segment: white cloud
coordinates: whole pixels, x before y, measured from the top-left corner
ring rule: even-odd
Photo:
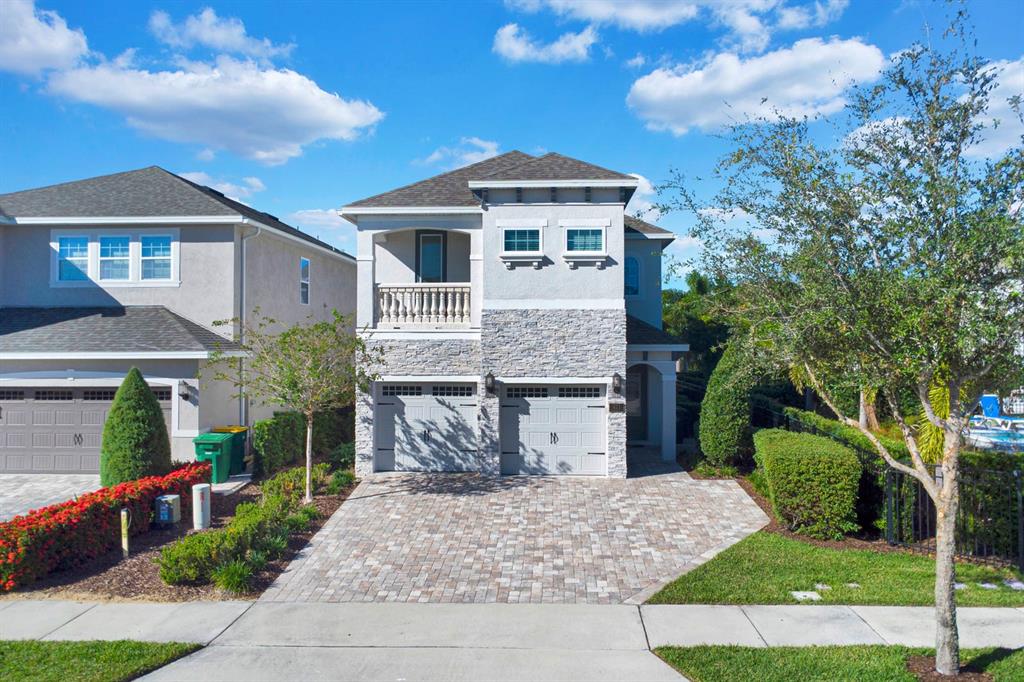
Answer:
[[[129,57],[54,73],[47,86],[51,93],[114,110],[125,116],[129,125],[163,140],[201,144],[213,150],[223,149],[270,166],[300,155],[303,147],[322,139],[353,140],[384,116],[373,104],[362,100],[346,99],[322,89],[312,80],[292,70],[262,66],[253,61],[221,56],[212,64],[182,60],[178,69],[151,71],[135,67]]]
[[[636,55],[625,62],[625,65],[631,68],[641,68],[646,64],[647,60],[646,56],[641,53],[637,53]]]
[[[219,18],[214,10],[208,7],[197,14],[189,16],[182,23],[174,23],[169,14],[163,11],[153,11],[149,21],[149,30],[157,39],[173,48],[188,49],[198,45],[224,53],[234,53],[252,57],[268,59],[279,56],[287,56],[294,48],[294,44],[276,45],[266,38],[260,39],[249,36],[242,21],[233,17]]]
[[[657,196],[656,190],[648,178],[638,173],[629,173],[638,180],[638,186],[626,207],[626,212],[643,220],[657,220],[661,213],[654,206],[654,201]]]
[[[215,151],[209,148],[205,148],[201,150],[196,154],[196,160],[207,162],[212,161],[215,157]]]
[[[846,7],[848,0],[820,0],[800,5],[789,5],[783,0],[631,0],[627,3],[616,0],[506,0],[506,5],[513,9],[526,12],[536,12],[547,9],[562,17],[598,25],[612,25],[622,29],[642,32],[661,31],[674,26],[693,21],[704,21],[727,29],[726,43],[742,51],[762,51],[768,46],[772,33],[777,30],[791,30],[822,26],[838,18]]]
[[[217,179],[202,171],[178,173],[180,176],[195,183],[204,185],[222,193],[229,198],[241,201],[256,193],[266,190],[264,183],[258,178],[253,176],[243,177],[240,184],[221,179]]]
[[[583,62],[589,59],[591,46],[598,41],[597,31],[590,25],[578,33],[566,32],[550,44],[537,43],[529,34],[513,22],[500,28],[494,38],[493,51],[510,62],[534,62],[554,64],[568,61],[575,62]]]
[[[1024,133],[1024,125],[1008,101],[1015,96],[1020,97],[1024,107],[1024,56],[1016,61],[1002,61],[994,62],[991,68],[998,69],[997,84],[991,92],[988,111],[979,118],[990,128],[982,133],[982,141],[967,150],[968,155],[981,158],[995,158],[1014,146],[1022,144],[1021,137]],[[998,127],[992,124],[993,119],[999,121]]]
[[[854,83],[875,80],[886,60],[879,48],[856,39],[826,41],[815,38],[797,41],[793,46],[746,59],[732,53],[719,53],[703,63],[657,69],[635,81],[627,97],[628,104],[651,130],[666,130],[681,136],[692,128],[708,131],[752,117],[775,118],[778,114],[797,116],[835,113],[845,106],[844,91]]]
[[[304,209],[291,213],[288,217],[289,221],[299,227],[308,228],[345,229],[352,228],[352,224],[340,217],[336,209]]]
[[[3,0],[0,15],[0,70],[26,75],[39,75],[43,70],[72,67],[88,52],[86,37],[80,29],[69,29],[65,20],[56,12],[36,9],[32,0]]]
[[[413,161],[418,164],[429,165],[443,163],[453,168],[464,166],[479,162],[498,155],[500,144],[495,141],[484,140],[478,137],[462,137],[457,145],[439,147],[426,157]]]

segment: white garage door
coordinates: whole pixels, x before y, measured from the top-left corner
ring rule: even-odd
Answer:
[[[503,474],[584,475],[604,475],[606,471],[606,403],[604,386],[505,386],[500,406],[501,450],[501,470]]]
[[[447,472],[479,470],[477,438],[477,397],[475,384],[383,384],[378,387],[375,415],[376,441],[376,471],[424,471]]]
[[[98,473],[103,426],[116,390],[114,387],[54,388],[0,388],[0,472],[15,473]],[[170,387],[153,387],[164,413],[165,423],[170,423],[172,394]]]

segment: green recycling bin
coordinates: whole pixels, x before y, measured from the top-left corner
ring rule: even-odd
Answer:
[[[247,427],[243,426],[222,426],[213,428],[211,432],[218,433],[227,433],[232,435],[232,446],[230,464],[230,474],[233,475],[244,473],[245,469],[245,457],[247,433]]]
[[[219,433],[211,432],[209,433],[201,434],[193,439],[197,461],[209,461],[212,466],[212,483],[222,483],[228,480],[230,470],[233,433]]]

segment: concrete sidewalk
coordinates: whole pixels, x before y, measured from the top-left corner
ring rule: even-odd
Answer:
[[[789,606],[615,605],[408,604],[199,602],[176,604],[107,603],[2,600],[0,604],[0,639],[129,639],[197,642],[209,646],[146,677],[152,680],[276,680],[280,679],[341,680],[445,679],[452,680],[630,679],[679,681],[680,677],[649,650],[664,645],[733,644],[751,646],[878,644],[931,645],[934,628],[930,607]],[[1024,648],[1024,608],[963,608],[959,610],[961,646]]]

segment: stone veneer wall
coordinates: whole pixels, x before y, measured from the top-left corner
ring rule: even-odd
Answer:
[[[497,377],[599,377],[609,380],[616,372],[625,379],[626,365],[625,311],[621,309],[564,309],[486,310],[482,313],[481,356],[481,373],[493,372]],[[626,477],[626,448],[624,396],[608,392],[608,404],[622,403],[623,412],[608,411],[607,447],[609,477]],[[498,399],[481,394],[480,442],[481,456],[490,461],[489,466],[499,467],[500,458],[498,419]],[[489,412],[486,420],[483,414],[485,408]]]
[[[383,365],[373,368],[379,375],[418,375],[427,376],[480,375],[480,343],[475,340],[376,340],[371,337],[366,342],[370,348],[382,348],[384,355]],[[355,430],[356,472],[359,477],[373,474],[374,439],[373,434],[373,394],[359,391],[355,401]]]

